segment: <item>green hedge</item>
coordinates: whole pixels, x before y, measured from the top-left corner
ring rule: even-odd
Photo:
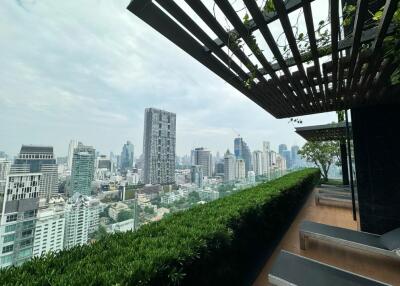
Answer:
[[[197,206],[189,210],[174,214],[160,221],[146,225],[136,232],[130,232],[110,235],[94,244],[76,247],[29,261],[19,267],[12,267],[0,271],[0,285],[19,285],[229,285],[243,285],[244,278],[252,266],[255,257],[276,240],[301,205],[303,200],[319,179],[320,175],[318,169],[305,169],[287,175],[278,179],[209,203]]]

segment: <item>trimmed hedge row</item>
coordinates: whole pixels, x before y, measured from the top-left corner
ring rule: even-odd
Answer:
[[[0,285],[127,285],[243,285],[245,277],[253,265],[254,258],[278,237],[284,228],[289,223],[306,196],[319,180],[320,174],[318,169],[305,169],[218,200],[170,216],[160,221],[146,225],[135,232],[113,234],[91,245],[79,246],[40,258],[35,258],[18,267],[12,267],[0,271]]]

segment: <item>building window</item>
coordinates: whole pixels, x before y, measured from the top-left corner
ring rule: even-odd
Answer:
[[[26,230],[22,232],[22,236],[23,238],[27,237],[31,235],[33,231],[31,230]]]
[[[18,258],[24,258],[31,255],[32,253],[32,249],[24,249],[26,250],[21,250],[18,254]]]
[[[9,255],[1,257],[1,264],[5,264],[12,263],[13,257],[12,255]]]
[[[4,237],[4,241],[3,239],[4,243],[6,243],[11,242],[15,240],[15,234],[10,234],[5,236]]]
[[[8,215],[6,219],[6,222],[10,222],[18,220],[17,219],[17,214],[12,214],[14,215]]]
[[[13,246],[15,245],[7,245],[9,246],[4,246],[2,250],[2,253],[5,253],[13,251]]]
[[[24,218],[30,218],[35,216],[36,212],[35,210],[30,210],[32,211],[25,211],[24,214]]]
[[[15,231],[17,225],[15,224],[11,225],[9,225],[5,226],[5,233],[12,232],[10,231]]]

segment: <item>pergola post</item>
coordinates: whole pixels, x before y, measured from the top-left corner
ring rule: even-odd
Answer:
[[[400,104],[394,104],[390,105],[379,105],[361,108],[355,108],[351,110],[356,177],[358,199],[361,231],[381,234],[400,226],[400,178],[399,174],[400,166],[400,154],[399,149],[400,135],[399,116]]]
[[[347,156],[346,141],[344,140],[340,140],[340,149],[341,159],[342,177],[343,185],[349,185],[349,172],[348,167]]]

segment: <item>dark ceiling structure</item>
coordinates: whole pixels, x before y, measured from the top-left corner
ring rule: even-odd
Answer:
[[[303,127],[296,127],[295,131],[307,141],[334,141],[345,140],[347,135],[346,124],[345,122],[340,122],[338,123],[334,123],[322,125],[309,126]],[[349,134],[352,134],[351,127],[351,123],[349,123],[349,130],[350,128]]]
[[[132,0],[128,7],[130,11],[246,96],[277,118],[284,118],[386,103],[399,102],[399,86],[390,84],[390,77],[397,67],[393,63],[393,59],[384,56],[382,51],[385,37],[393,33],[392,19],[398,4],[398,0],[376,1],[371,5],[368,0],[343,0],[343,4],[355,4],[356,9],[350,27],[341,26],[339,0],[322,0],[329,1],[330,43],[319,47],[313,17],[312,0],[273,0],[274,11],[266,12],[261,9],[255,0],[241,0],[251,19],[245,24],[228,0],[214,0],[215,4],[235,29],[228,32],[201,0],[183,0],[218,38],[213,40],[208,33],[173,0]],[[288,14],[300,9],[303,11],[308,37],[308,51],[301,53],[296,41],[296,36]],[[284,32],[291,54],[289,58],[285,57],[268,25],[278,20]],[[268,60],[265,54],[254,43],[253,34],[257,31],[262,35],[257,38],[257,43],[262,40],[266,43],[275,60]],[[371,13],[384,6],[381,20],[375,25],[370,25]],[[240,46],[232,43],[238,39],[244,42],[255,57],[251,59]],[[329,58],[322,64],[321,57]],[[230,55],[234,55],[237,60],[233,61]]]

